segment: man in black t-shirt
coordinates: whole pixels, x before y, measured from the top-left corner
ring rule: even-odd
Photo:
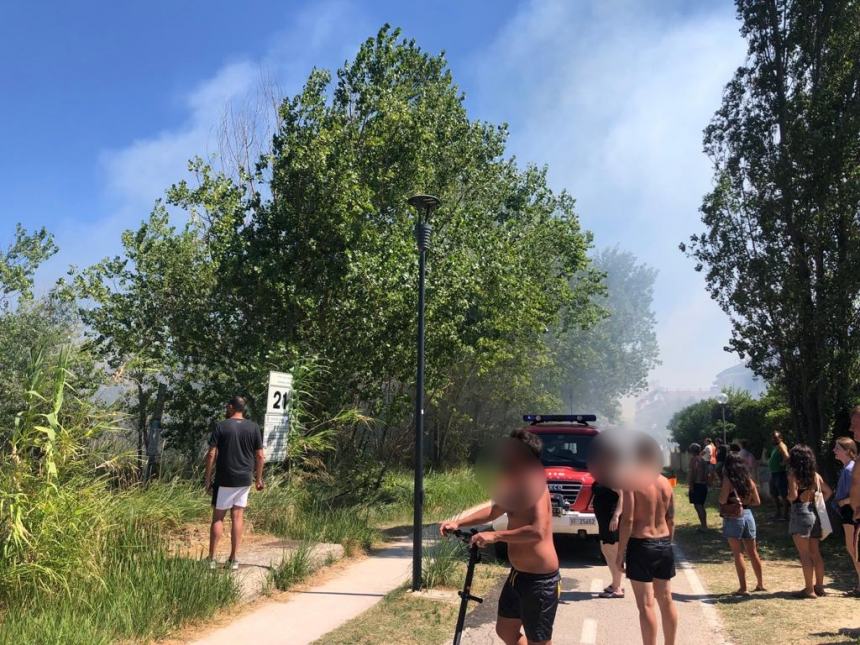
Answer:
[[[243,530],[243,515],[254,474],[258,492],[263,489],[262,471],[265,457],[260,429],[257,424],[244,418],[246,402],[242,397],[234,396],[227,405],[226,419],[217,423],[211,433],[206,461],[205,487],[212,492],[213,515],[210,531],[209,563],[211,568],[216,568],[215,554],[217,545],[223,532],[223,521],[227,511],[231,511],[231,551],[227,566],[232,570],[238,570],[237,554]],[[214,486],[212,478],[213,465],[215,470]]]

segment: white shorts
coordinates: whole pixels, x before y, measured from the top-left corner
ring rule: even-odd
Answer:
[[[235,507],[239,507],[243,508],[247,506],[249,492],[251,486],[235,487],[218,486],[217,491],[217,498],[215,504],[216,510],[226,510]]]

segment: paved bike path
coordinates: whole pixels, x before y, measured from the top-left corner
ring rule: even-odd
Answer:
[[[195,641],[195,645],[234,645],[238,643],[252,643],[256,645],[307,645],[369,609],[385,596],[407,580],[411,573],[412,544],[405,540],[392,543],[384,548],[372,552],[370,556],[347,567],[335,577],[324,584],[291,594],[287,601],[269,601],[254,611],[241,617],[225,627],[215,630]]]
[[[600,563],[595,543],[584,543],[563,551],[561,601],[556,618],[553,639],[554,645],[634,645],[641,642],[637,607],[628,581],[624,579],[625,599],[600,599],[597,594],[609,583],[609,569]],[[677,574],[672,582],[673,594],[679,614],[679,621],[676,645],[727,645],[716,610],[692,566],[682,558],[678,558]],[[468,616],[462,641],[463,645],[496,645],[501,642],[495,634],[494,628],[499,590],[495,590]],[[657,643],[663,643],[661,628]],[[676,556],[681,555],[676,546]]]

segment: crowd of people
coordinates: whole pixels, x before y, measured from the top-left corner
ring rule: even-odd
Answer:
[[[833,454],[842,467],[834,490],[819,471],[814,451],[808,445],[798,444],[789,449],[781,432],[773,432],[771,439],[772,446],[762,454],[762,474],[755,458],[744,441],[737,441],[727,447],[718,440],[707,438],[702,443],[689,445],[688,494],[699,520],[698,532],[708,530],[707,503],[710,490],[718,490],[719,513],[722,519],[722,532],[729,544],[739,580],[738,594],[749,594],[746,578],[745,556],[749,559],[756,577],[755,591],[765,591],[762,560],[758,553],[754,508],[761,506],[761,475],[767,476],[769,493],[774,505],[774,521],[784,522],[797,550],[805,584],[795,595],[801,598],[818,598],[828,594],[824,579],[825,564],[820,549],[821,541],[831,533],[844,542],[849,558],[841,567],[849,562],[858,579],[848,595],[860,598],[860,469],[855,469],[860,439],[860,405],[853,410],[851,421],[852,436],[839,437],[834,441]]]
[[[675,574],[674,546],[674,486],[661,474],[662,456],[657,442],[644,435],[618,440],[609,431],[593,439],[588,455],[588,469],[594,478],[592,503],[599,527],[601,547],[611,573],[611,582],[600,595],[605,598],[624,598],[622,579],[626,575],[636,600],[643,644],[656,645],[658,607],[666,644],[674,644],[679,619],[670,584]],[[505,530],[484,530],[473,535],[472,542],[482,547],[498,542],[506,542],[512,567],[499,599],[496,632],[507,645],[550,645],[561,591],[559,564],[552,535],[552,504],[541,459],[541,439],[528,431],[516,430],[503,443],[499,452],[499,481],[492,500],[440,525],[442,535],[460,527],[486,524],[506,513],[509,521]],[[796,595],[806,599],[827,595],[820,544],[832,531],[844,539],[858,583],[848,594],[860,597],[860,468],[856,467],[860,437],[860,409],[858,405],[851,414],[852,437],[838,437],[832,453],[843,466],[834,490],[819,472],[813,449],[800,443],[789,450],[779,431],[772,434],[772,447],[766,457],[769,493],[774,501],[775,520],[785,522],[798,552],[805,585]],[[758,551],[756,519],[753,510],[761,506],[760,481],[756,460],[743,440],[728,445],[708,439],[689,447],[689,498],[696,510],[702,532],[708,530],[707,501],[711,489],[717,490],[723,535],[728,542],[740,584],[736,593],[743,595],[766,590],[763,563]],[[210,567],[216,568],[215,556],[226,513],[232,514],[231,551],[227,566],[235,571],[242,534],[242,519],[252,481],[261,491],[264,453],[259,426],[244,418],[245,400],[235,396],[226,407],[226,418],[214,427],[207,451],[205,485],[212,494],[213,511],[209,557]],[[747,583],[746,558],[750,561],[756,580],[751,592]]]

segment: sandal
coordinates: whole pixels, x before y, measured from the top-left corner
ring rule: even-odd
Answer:
[[[801,599],[815,599],[818,597],[814,592],[812,593],[808,592],[804,589],[793,593],[793,597]]]
[[[817,596],[824,596],[828,595],[828,593],[824,587],[823,585],[815,585],[814,587],[814,591]]]
[[[612,590],[609,588],[603,592],[598,596],[601,598],[623,598],[625,597],[623,588],[619,588],[618,590]]]

